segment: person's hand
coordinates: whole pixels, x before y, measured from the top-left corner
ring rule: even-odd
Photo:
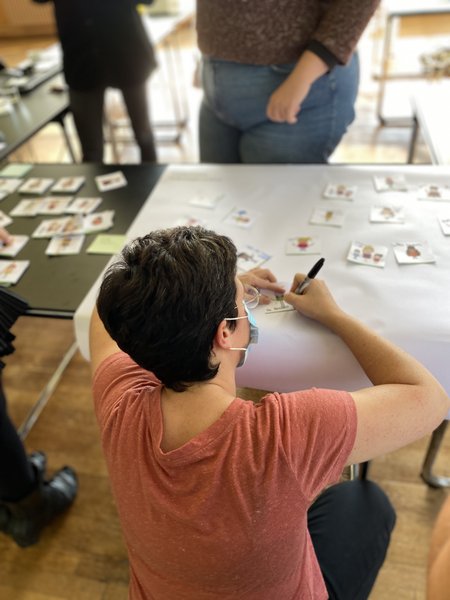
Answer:
[[[296,309],[300,313],[307,317],[327,325],[335,318],[342,314],[342,311],[335,301],[324,281],[317,279],[313,279],[306,289],[301,295],[293,293],[298,285],[305,279],[306,275],[297,273],[295,277],[289,293],[284,296],[285,301]]]
[[[4,245],[8,245],[12,241],[12,237],[6,229],[0,227],[0,243]]]
[[[272,272],[267,269],[256,268],[237,276],[244,285],[250,285],[258,289],[263,289],[270,290],[276,293],[284,294],[285,290],[283,287],[278,284],[276,278]],[[260,304],[268,304],[271,300],[271,298],[265,295],[261,294],[259,301]]]

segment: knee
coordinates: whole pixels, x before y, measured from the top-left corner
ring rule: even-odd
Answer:
[[[386,532],[390,534],[394,528],[396,521],[396,512],[389,498],[382,488],[374,482],[369,480],[356,480],[347,483],[353,487],[353,491],[357,503],[361,505],[361,508],[374,525],[383,526]]]

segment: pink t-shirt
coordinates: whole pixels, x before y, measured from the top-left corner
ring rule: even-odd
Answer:
[[[170,452],[163,452],[160,447],[162,438],[161,385],[154,375],[140,368],[124,353],[115,353],[102,362],[95,375],[93,389],[96,412],[100,427],[103,447],[130,559],[130,598],[134,600],[273,600],[324,599],[328,597],[307,528],[307,509],[324,487],[337,481],[353,445],[356,432],[356,413],[353,400],[347,392],[314,389],[285,394],[268,394],[258,404],[236,398],[216,422],[182,446]]]

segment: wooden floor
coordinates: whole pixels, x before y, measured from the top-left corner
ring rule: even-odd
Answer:
[[[127,558],[110,490],[91,403],[88,366],[78,353],[72,360],[55,392],[26,440],[27,450],[43,449],[47,452],[50,472],[66,463],[72,465],[79,475],[80,491],[72,509],[45,531],[39,544],[27,549],[20,549],[4,536],[0,536],[0,600],[123,600],[127,598]],[[371,596],[371,600],[423,600],[427,552],[432,524],[447,492],[428,488],[418,477],[428,441],[424,439],[404,449],[373,461],[369,475],[387,491],[397,511],[398,519],[387,559]],[[73,337],[71,321],[21,318],[15,326],[16,352],[8,358],[4,378],[11,415],[17,425],[21,424]],[[358,103],[358,118],[333,159],[340,162],[405,162],[409,136],[408,130],[379,129],[374,114],[374,87],[366,73],[366,85],[362,86]],[[68,161],[59,131],[49,128],[16,154],[18,160]],[[191,124],[181,147],[160,146],[160,162],[197,161],[196,114],[199,92],[191,89]],[[49,40],[1,43],[1,54],[12,64],[22,58],[27,48],[48,44]],[[446,437],[436,467],[443,474],[450,475],[450,439]],[[123,160],[133,160],[134,147],[124,147]],[[192,67],[194,62],[190,51],[185,63]],[[427,152],[422,148],[420,158],[427,162]],[[252,397],[253,391],[243,390],[244,397]]]

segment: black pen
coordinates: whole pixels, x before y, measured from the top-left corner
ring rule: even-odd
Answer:
[[[302,295],[311,282],[312,279],[314,279],[322,267],[326,259],[320,258],[314,265],[308,273],[305,279],[299,284],[295,290],[295,294]]]

